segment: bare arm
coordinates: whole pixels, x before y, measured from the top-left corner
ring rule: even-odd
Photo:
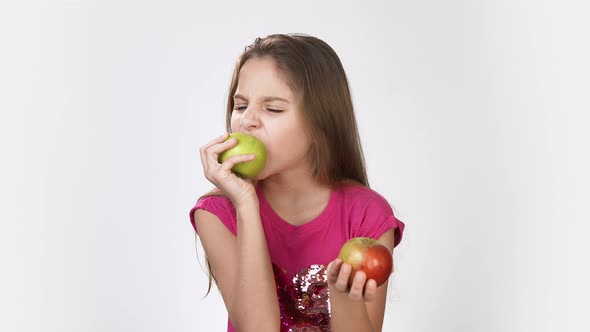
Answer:
[[[381,332],[385,310],[388,281],[377,288],[374,280],[366,281],[366,276],[361,272],[354,276],[360,280],[354,282],[349,292],[345,291],[350,271],[350,266],[340,265],[335,261],[330,263],[329,272],[339,280],[337,282],[334,277],[333,283],[329,283],[331,307],[331,316],[332,332],[344,332],[348,331],[363,332]],[[393,252],[394,242],[394,230],[390,229],[381,236],[378,240],[385,245]]]
[[[223,298],[232,324],[239,332],[277,332],[280,326],[280,314],[273,272],[259,210],[259,202],[252,183],[241,179],[230,171],[236,163],[252,160],[252,155],[236,155],[219,164],[218,159],[219,153],[237,144],[235,139],[226,141],[227,133],[208,143],[200,149],[201,159],[206,178],[218,188],[225,193],[235,207],[237,215],[237,236],[233,235],[221,222],[218,217],[204,210],[197,209],[194,215],[195,223],[212,270],[216,277],[218,286]]]
[[[256,205],[237,209],[238,234],[237,238],[238,260],[237,276],[234,287],[234,291],[236,296],[233,311],[238,326],[243,327],[243,331],[278,331],[280,326],[280,314],[273,271],[266,241],[260,217],[258,202]]]
[[[195,223],[204,248],[216,277],[218,287],[221,293],[228,312],[229,318],[237,331],[264,331],[275,332],[279,330],[280,316],[275,284],[267,246],[258,211],[256,207],[237,208],[238,236],[234,236],[219,220],[216,216],[204,210],[195,210]]]

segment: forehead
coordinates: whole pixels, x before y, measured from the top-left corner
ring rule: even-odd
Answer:
[[[288,85],[286,77],[278,67],[273,59],[268,57],[262,58],[253,58],[246,61],[240,70],[239,75],[236,93],[251,98],[256,98],[259,96],[273,96],[283,98],[291,101],[295,101],[295,95]]]

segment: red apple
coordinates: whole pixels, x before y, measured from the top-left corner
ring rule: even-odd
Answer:
[[[366,280],[374,279],[379,287],[387,280],[392,272],[393,264],[392,254],[389,248],[374,239],[365,237],[357,237],[349,240],[342,247],[338,257],[345,263],[351,264],[352,268],[349,280],[348,287],[352,286],[352,281],[357,271],[363,271],[366,275]]]

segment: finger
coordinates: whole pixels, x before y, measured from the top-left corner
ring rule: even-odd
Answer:
[[[211,141],[205,145],[200,148],[200,155],[202,163],[204,168],[208,165],[207,160],[207,150],[211,147],[215,145],[225,141],[229,135],[227,132],[222,135]]]
[[[206,154],[206,162],[211,169],[215,167],[220,163],[218,161],[220,153],[236,145],[239,140],[232,138],[226,141],[212,146],[207,149]]]
[[[237,155],[230,157],[221,164],[220,171],[223,172],[230,172],[233,167],[237,164],[244,162],[247,162],[255,159],[255,155],[251,154],[246,154],[242,155]]]
[[[341,267],[340,268],[339,274],[335,284],[334,285],[337,290],[341,292],[346,292],[348,289],[348,282],[352,267],[347,263],[343,263]]]
[[[209,147],[206,151],[211,154],[217,155],[226,150],[230,148],[238,143],[238,140],[235,138],[231,138],[227,140]]]
[[[376,299],[376,291],[377,287],[376,282],[374,279],[370,279],[366,282],[363,296],[366,302],[370,302]]]
[[[337,258],[329,264],[328,269],[328,282],[332,284],[335,284],[338,278],[338,274],[342,264],[342,260],[341,260]]]
[[[205,150],[206,150],[210,147],[225,141],[229,136],[229,132],[225,132],[225,133],[212,140],[205,145],[200,149]]]
[[[353,282],[349,293],[349,298],[350,298],[357,301],[362,299],[363,297],[363,291],[365,284],[366,279],[366,275],[363,271],[358,271],[354,276]]]

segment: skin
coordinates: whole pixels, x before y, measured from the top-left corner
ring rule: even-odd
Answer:
[[[287,84],[284,76],[277,67],[273,59],[266,57],[249,59],[240,70],[238,87],[234,96],[234,108],[231,119],[231,131],[246,133],[256,137],[265,144],[267,151],[267,162],[265,168],[257,177],[268,201],[275,211],[288,222],[298,225],[311,220],[320,213],[327,204],[331,193],[331,188],[320,184],[313,178],[307,154],[311,143],[309,138],[304,134],[307,129],[297,97]],[[227,132],[201,148],[201,158],[206,177],[218,188],[223,190],[237,208],[257,201],[255,190],[251,182],[240,178],[231,173],[231,168],[237,163],[254,159],[252,155],[233,156],[220,165],[217,160],[218,154],[236,145],[236,140],[223,141],[229,136]],[[331,288],[352,300],[371,302],[376,298],[377,287],[374,280],[367,280],[364,272],[358,272],[349,291],[346,286],[351,270],[350,264],[342,264],[341,260],[336,259],[328,264],[328,283]],[[301,215],[302,211],[312,211],[305,215]]]
[[[267,149],[267,163],[265,168],[257,178],[261,183],[264,193],[273,209],[285,220],[295,225],[299,225],[314,218],[321,213],[327,204],[331,191],[329,187],[318,184],[312,176],[307,154],[311,143],[308,136],[304,134],[307,130],[302,114],[301,107],[295,94],[289,87],[284,77],[272,59],[267,57],[250,59],[245,63],[240,72],[239,84],[234,95],[234,109],[231,120],[231,132],[243,132],[255,136],[264,143]],[[272,100],[265,97],[281,98]],[[302,210],[307,213],[302,215]]]
[[[266,145],[268,158],[267,166],[257,178],[264,179],[263,186],[266,197],[284,197],[282,201],[276,199],[274,205],[283,207],[283,214],[288,214],[288,211],[302,211],[302,206],[317,205],[316,201],[324,199],[327,204],[326,188],[319,186],[313,179],[306,155],[311,142],[303,133],[306,129],[301,114],[301,110],[295,95],[288,86],[272,59],[263,57],[262,59],[252,59],[245,63],[240,73],[240,78],[236,94],[240,97],[234,98],[235,106],[232,114],[231,127],[233,132],[238,131],[250,134],[258,138]],[[371,301],[375,296],[377,287],[374,280],[366,281],[366,275],[362,272],[357,273],[350,290],[347,290],[347,284],[352,267],[336,259],[328,265],[328,282],[341,293],[349,293],[350,299]],[[286,100],[266,101],[262,96],[275,96]],[[318,198],[311,194],[321,189],[324,194]]]

